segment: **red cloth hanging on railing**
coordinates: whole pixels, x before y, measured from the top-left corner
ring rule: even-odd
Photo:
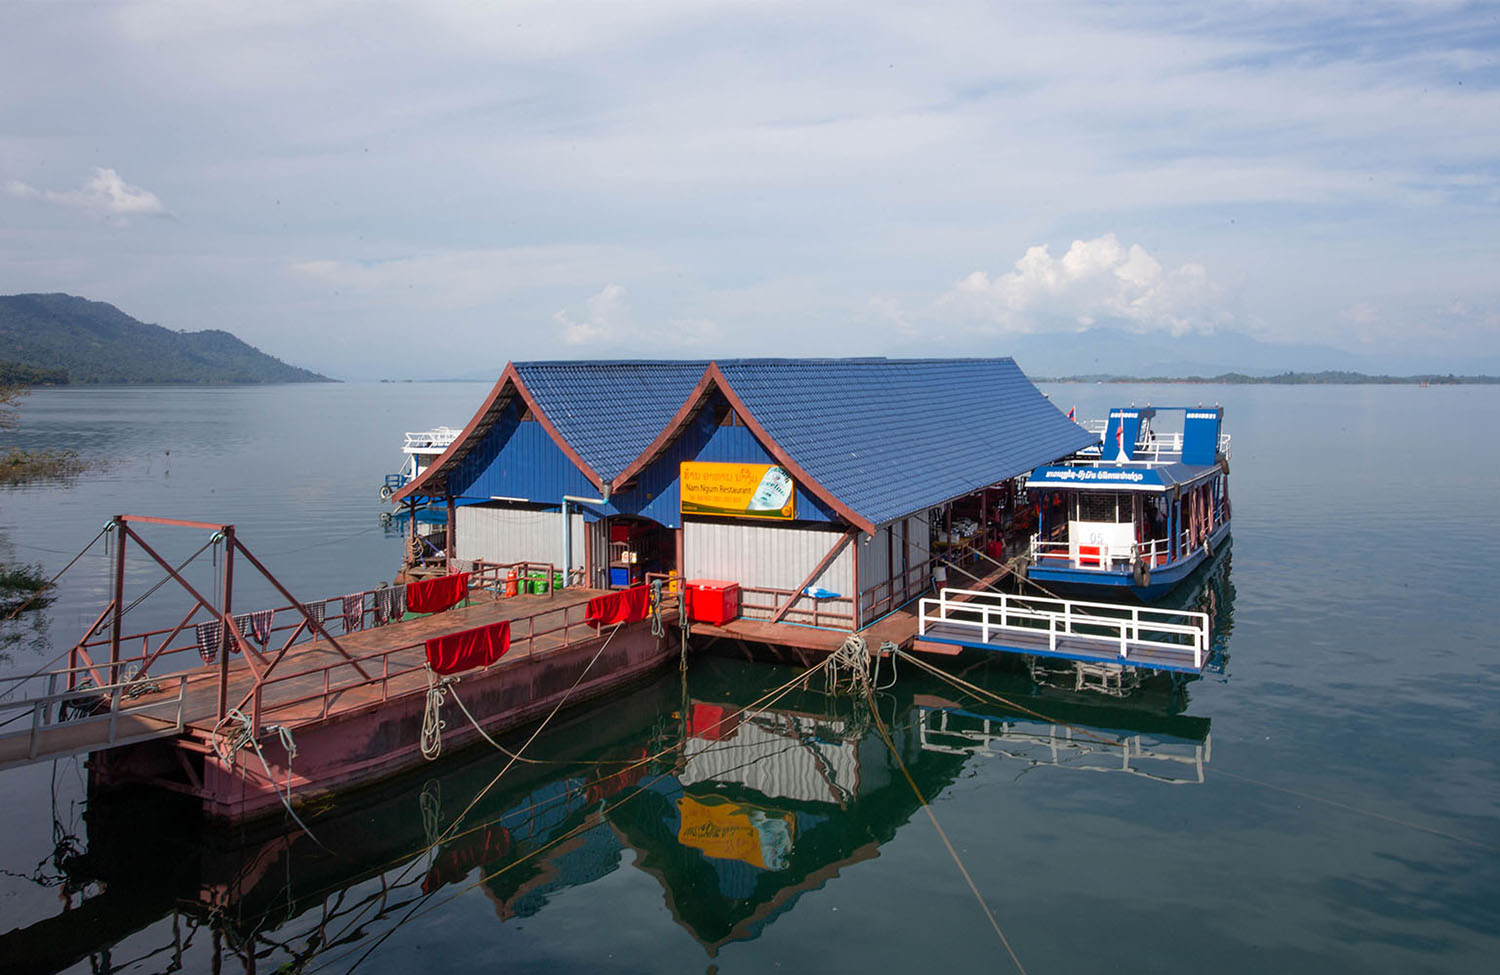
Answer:
[[[406,590],[406,607],[408,611],[419,613],[432,613],[444,611],[466,598],[469,578],[469,573],[459,573],[408,584]]]
[[[502,622],[430,639],[424,643],[429,667],[438,674],[452,674],[475,668],[488,666],[501,658],[510,646],[510,621]]]
[[[588,602],[586,608],[586,621],[603,625],[644,620],[648,614],[649,606],[649,586],[642,585],[592,598]]]

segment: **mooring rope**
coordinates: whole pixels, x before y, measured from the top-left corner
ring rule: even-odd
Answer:
[[[897,656],[907,660],[956,687],[1049,723],[1062,726],[1101,743],[1118,747],[1128,747],[1126,742],[1099,735],[1087,729],[1061,720],[1026,707],[1000,695],[951,674],[908,652],[897,650]]]
[[[428,667],[426,671],[428,680],[428,686],[419,743],[422,756],[429,761],[434,761],[440,756],[442,749],[442,731],[447,726],[441,715],[441,708],[448,689],[459,680],[456,676],[440,676]]]
[[[602,820],[605,812],[616,810],[644,791],[645,787],[639,787],[612,805],[604,804],[580,824],[491,873],[485,874],[472,883],[452,893],[445,899],[436,903],[422,905],[428,895],[422,895],[407,914],[385,932],[357,958],[347,971],[351,973],[362,964],[365,959],[399,928],[409,921],[446,905],[455,899],[548,851],[558,845],[597,826]],[[704,729],[716,728],[755,708],[769,707],[791,692],[797,684],[803,682],[813,673],[826,667],[828,662],[826,657],[824,661],[805,671],[748,705],[710,725]],[[642,766],[670,752],[674,749],[670,746],[654,755],[639,759],[626,769]],[[343,959],[334,959],[329,962],[330,966]],[[665,777],[666,773],[661,774],[653,782]]]
[[[15,607],[0,623],[7,623],[14,619],[44,593],[52,588],[60,578],[90,550],[113,526],[113,522],[105,524],[93,539],[39,589]],[[69,647],[49,660],[33,673],[21,678],[17,678],[10,688],[0,694],[1,701],[33,679],[46,673],[49,668],[71,652],[73,648]]]
[[[868,688],[870,684],[870,666],[867,640],[852,632],[826,659],[825,673],[829,694],[839,695],[847,688],[850,693]]]
[[[1026,975],[1026,970],[972,877],[898,751],[875,704],[873,691],[867,687],[866,694],[878,732],[936,831],[1016,968],[1022,975]]]
[[[291,729],[283,725],[266,725],[263,733],[273,733],[278,736],[287,755],[286,772],[287,782],[285,792],[278,784],[256,736],[251,720],[238,708],[231,708],[215,726],[211,735],[212,745],[217,755],[232,772],[237,752],[249,746],[260,760],[268,781],[282,803],[288,815],[311,840],[331,856],[336,854],[316,836],[294,810],[291,803],[292,762],[298,752]],[[221,729],[227,724],[233,724],[236,730],[226,743],[221,744]]]
[[[791,692],[796,686],[827,666],[826,660],[804,671],[750,703],[698,729],[705,732],[711,731],[737,719],[753,709],[769,707]],[[443,841],[460,838],[484,827],[480,826],[458,833],[452,833],[453,829],[512,765],[512,761],[493,779],[481,791],[442,833],[426,847],[411,855],[394,883],[398,885],[405,881],[407,873],[414,864]],[[559,843],[594,825],[587,822],[579,827],[519,858],[501,869],[482,877],[474,883],[456,892],[448,899],[421,912],[434,909],[544,852]],[[418,913],[421,904],[429,895],[423,894],[409,913],[376,940],[350,968],[350,972],[357,968],[369,954],[400,927]],[[647,765],[675,751],[678,746],[674,745],[663,748],[655,753],[628,762],[616,774],[622,774]],[[335,937],[329,941],[330,945],[341,942],[347,933],[362,923],[364,908],[360,908],[356,917]],[[534,808],[540,808],[548,804],[564,801],[580,789],[566,791],[537,804]],[[638,789],[619,803],[607,808],[612,810],[640,793]],[[537,735],[533,735],[523,747],[523,751]],[[341,959],[330,960],[330,966]]]

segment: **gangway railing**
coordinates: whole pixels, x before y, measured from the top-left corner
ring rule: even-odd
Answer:
[[[1111,646],[1122,663],[1129,663],[1131,653],[1149,649],[1191,653],[1194,667],[1201,669],[1209,644],[1209,621],[1207,613],[944,588],[937,598],[924,598],[919,603],[919,635],[925,636],[933,626],[940,625],[973,633],[977,642],[987,644],[1011,634],[1045,641],[1050,652],[1057,652],[1060,639]]]
[[[185,704],[189,674],[184,673],[157,680],[133,678],[102,686],[56,691],[58,672],[49,678],[49,693],[17,700],[0,700],[0,728],[18,721],[30,710],[30,720],[26,730],[0,734],[0,769],[182,733],[185,726]],[[160,681],[175,682],[177,691],[172,697],[161,694]],[[81,714],[67,719],[62,716],[66,708],[80,709]],[[149,686],[149,695],[135,697]]]

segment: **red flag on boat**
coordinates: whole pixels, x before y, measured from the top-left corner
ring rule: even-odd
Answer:
[[[1070,421],[1076,421],[1076,406],[1071,407],[1067,415],[1067,419]]]

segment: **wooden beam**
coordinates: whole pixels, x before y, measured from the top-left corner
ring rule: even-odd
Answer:
[[[853,527],[841,536],[797,588],[790,600],[774,613],[770,620],[771,623],[779,623],[805,594],[805,590],[828,568],[845,546],[855,539],[861,531],[858,527]]]

